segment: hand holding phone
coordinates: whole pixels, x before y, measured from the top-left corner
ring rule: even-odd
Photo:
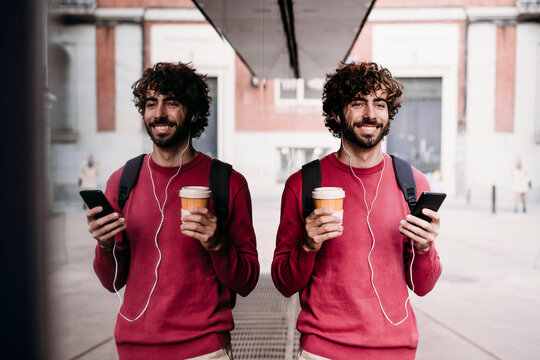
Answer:
[[[82,198],[90,210],[91,209],[100,205],[104,210],[94,216],[98,219],[114,212],[114,210],[101,190],[81,190],[80,194]]]
[[[429,250],[432,243],[438,235],[438,233],[440,218],[437,213],[435,216],[436,222],[428,216],[423,214],[422,210],[426,208],[431,210],[437,212],[445,198],[447,194],[441,193],[425,192],[421,194],[415,207],[407,217],[400,222],[399,231],[413,242],[415,250],[421,254]],[[424,222],[420,222],[419,218],[431,224],[426,226]]]
[[[92,209],[98,206],[102,206],[103,210],[95,215],[87,216],[87,220],[89,227],[89,231],[93,238],[96,239],[99,245],[102,249],[109,250],[113,249],[114,245],[114,236],[120,232],[126,229],[126,225],[124,219],[116,216],[106,222],[102,223],[103,220],[97,220],[115,212],[102,191],[98,190],[84,190],[79,193],[89,208]],[[94,212],[90,211],[88,212],[92,214]]]
[[[431,223],[432,219],[431,218],[423,214],[422,211],[425,208],[427,208],[437,212],[446,197],[446,193],[428,192],[423,192],[417,202],[415,208],[411,211],[411,215],[415,216],[424,220]]]

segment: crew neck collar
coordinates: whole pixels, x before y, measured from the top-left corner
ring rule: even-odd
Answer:
[[[382,153],[384,160],[382,160],[376,165],[372,167],[366,168],[352,167],[355,174],[360,175],[368,175],[379,172],[382,170],[385,165],[384,163],[388,164],[391,159],[389,155]],[[350,167],[348,163],[347,164],[343,163],[339,160],[337,156],[337,151],[328,155],[327,157],[332,164],[333,165],[340,170],[347,173],[350,173]]]
[[[148,155],[149,159],[145,160],[149,162],[151,169],[160,172],[170,174],[175,174],[178,170],[179,166],[168,167],[159,165],[153,161],[151,154]],[[186,171],[196,166],[203,160],[206,155],[200,152],[196,152],[196,153],[192,160],[187,163],[182,164],[181,172]]]

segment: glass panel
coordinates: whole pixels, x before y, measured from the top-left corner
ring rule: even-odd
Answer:
[[[322,92],[324,83],[324,79],[322,78],[312,78],[310,79],[305,79],[304,84],[304,99],[315,99],[320,100],[322,97]]]
[[[297,97],[298,79],[280,79],[279,84],[280,82],[280,98],[283,99],[296,99]]]

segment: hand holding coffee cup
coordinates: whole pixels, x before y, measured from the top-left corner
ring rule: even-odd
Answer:
[[[343,202],[345,195],[344,190],[338,187],[320,187],[313,190],[312,195],[315,204],[315,208],[326,208],[331,209],[334,211],[333,215],[339,217],[342,222],[343,216]]]
[[[306,234],[303,246],[308,251],[318,251],[324,241],[341,236],[343,229],[342,225],[343,213],[343,200],[345,196],[345,192],[341,188],[333,187],[321,187],[314,190],[312,194],[315,204],[315,209],[306,219]]]
[[[211,192],[208,187],[200,186],[184,186],[180,191],[179,195],[181,198],[182,207],[181,212],[182,216],[190,214],[189,210],[196,207],[208,208],[209,199],[211,196]]]
[[[180,194],[182,206],[181,211],[181,217],[182,221],[181,230],[182,234],[198,240],[206,250],[219,250],[221,244],[217,232],[217,218],[208,208],[209,199],[212,193],[208,187],[198,186],[187,186],[180,189]]]

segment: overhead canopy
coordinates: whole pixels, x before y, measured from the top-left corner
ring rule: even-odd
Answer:
[[[346,59],[376,0],[285,0],[192,0],[220,35],[226,38],[254,75],[261,78],[320,78],[335,70],[339,62]]]

